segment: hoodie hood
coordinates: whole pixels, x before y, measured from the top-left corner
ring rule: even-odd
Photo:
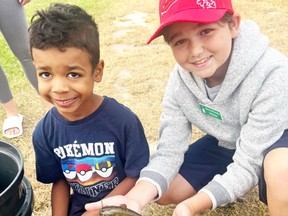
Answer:
[[[222,84],[222,88],[225,92],[220,91],[221,97],[224,101],[228,96],[232,94],[233,92],[245,78],[252,70],[267,50],[269,46],[269,42],[268,38],[264,35],[260,33],[260,30],[258,25],[252,21],[248,20],[241,23],[240,29],[240,33],[234,40],[231,59],[226,76]]]

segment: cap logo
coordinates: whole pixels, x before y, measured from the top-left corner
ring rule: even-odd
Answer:
[[[199,6],[204,9],[210,9],[217,8],[217,6],[215,0],[194,0],[198,6]],[[164,0],[164,2],[161,7],[161,15],[162,15],[168,12],[171,7],[177,2],[179,1],[177,0]]]
[[[161,11],[161,15],[165,14],[178,0],[165,0],[164,4],[162,6]]]
[[[213,0],[197,0],[196,4],[200,6],[204,9],[218,8],[217,7],[216,2]]]

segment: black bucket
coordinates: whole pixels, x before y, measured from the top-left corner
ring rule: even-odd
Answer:
[[[31,216],[33,210],[34,200],[32,187],[28,179],[24,175],[24,164],[22,155],[18,148],[11,144],[1,141],[0,142],[0,216]]]

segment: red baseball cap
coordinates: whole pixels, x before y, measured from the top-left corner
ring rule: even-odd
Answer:
[[[150,38],[147,43],[148,44],[153,40],[161,35],[163,28],[167,26],[176,22],[188,22],[207,23],[211,23],[219,21],[223,17],[226,12],[233,14],[234,12],[232,5],[231,0],[159,0],[159,7],[160,25],[154,34]]]

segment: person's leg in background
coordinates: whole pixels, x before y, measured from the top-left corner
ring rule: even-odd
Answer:
[[[0,0],[1,7],[0,8],[0,28],[1,32],[14,55],[15,55],[21,64],[27,78],[34,88],[38,91],[36,71],[31,58],[29,42],[28,33],[28,25],[25,13],[23,6],[16,0]],[[13,100],[13,97],[6,77],[3,68],[0,68],[0,102],[6,113],[6,118],[3,124],[2,132],[5,137],[11,138],[19,136],[22,134],[22,117],[19,113],[15,104]]]

